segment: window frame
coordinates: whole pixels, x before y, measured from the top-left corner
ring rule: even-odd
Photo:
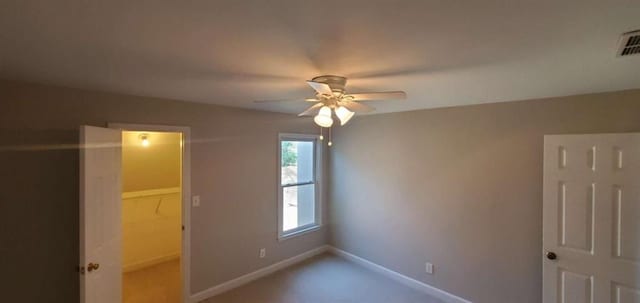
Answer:
[[[281,133],[278,135],[277,154],[277,201],[278,205],[277,209],[278,227],[278,240],[281,241],[314,231],[320,229],[322,225],[322,172],[323,159],[322,146],[318,135],[289,133]],[[314,146],[314,168],[313,181],[293,184],[282,185],[282,141],[300,141],[313,142]],[[297,227],[287,231],[283,231],[283,196],[284,188],[295,186],[300,186],[307,184],[314,184],[314,221],[313,223]]]

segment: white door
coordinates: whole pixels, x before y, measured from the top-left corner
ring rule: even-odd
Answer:
[[[80,303],[121,303],[121,171],[121,131],[112,129],[87,126],[82,126],[80,130],[80,256]]]
[[[543,303],[640,303],[640,134],[622,134],[580,135],[557,135],[545,136],[544,159],[543,227]]]

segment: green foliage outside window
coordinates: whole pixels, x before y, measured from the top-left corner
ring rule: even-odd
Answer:
[[[296,148],[293,143],[294,142],[288,141],[283,141],[282,144],[282,164],[280,164],[284,167],[289,166],[293,166],[297,164],[297,152]]]

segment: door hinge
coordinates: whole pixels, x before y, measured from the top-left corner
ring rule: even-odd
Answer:
[[[182,226],[182,231],[186,230],[185,229],[185,226],[183,224]]]
[[[79,272],[79,274],[84,275],[85,273],[85,267],[83,266],[77,266],[76,269],[77,272]]]

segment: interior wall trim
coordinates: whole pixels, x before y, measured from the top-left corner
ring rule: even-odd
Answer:
[[[239,277],[217,285],[205,290],[192,295],[189,302],[195,303],[244,285],[250,282],[301,262],[317,255],[321,254],[330,250],[330,246],[324,245],[295,256],[276,263]]]
[[[435,287],[396,272],[380,265],[345,251],[332,246],[329,247],[329,252],[360,265],[373,271],[381,274],[412,288],[430,295],[447,303],[472,303],[472,302]]]
[[[473,303],[473,302],[462,298],[440,289],[406,276],[365,259],[329,245],[324,245],[295,256],[276,263],[239,277],[217,285],[205,290],[192,295],[190,298],[190,303],[196,303],[244,285],[275,272],[286,268],[323,253],[328,252],[383,275],[407,286],[432,296],[441,300],[446,303]]]
[[[136,263],[128,264],[123,265],[123,272],[126,273],[139,270],[146,268],[166,262],[179,259],[180,257],[180,251],[174,253],[163,256],[156,257],[151,259],[140,261]]]

